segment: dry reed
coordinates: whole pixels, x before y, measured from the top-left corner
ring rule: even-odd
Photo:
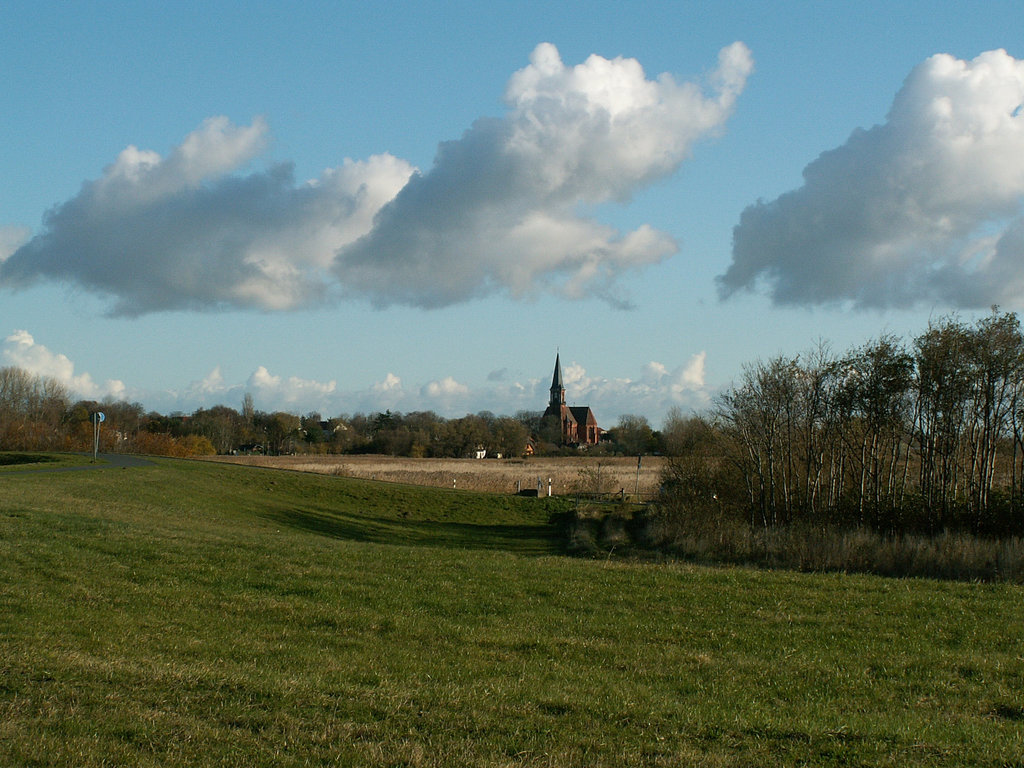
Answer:
[[[341,455],[311,456],[295,455],[291,456],[217,456],[210,459],[225,462],[417,485],[499,493],[514,493],[518,490],[540,489],[543,495],[547,495],[549,479],[553,494],[599,493],[650,496],[660,487],[663,458],[645,456],[638,474],[636,457],[534,457],[527,459],[421,459],[372,455]]]
[[[832,571],[870,573],[895,577],[915,577],[962,580],[1024,582],[1024,539],[1013,537],[998,539],[957,532],[945,532],[932,536],[912,534],[884,535],[865,529],[844,530],[831,528],[799,527],[772,529],[754,529],[734,521],[722,520],[716,530],[688,531],[684,527],[650,520],[646,533],[649,542],[659,550],[701,562],[712,563],[728,562],[815,572]]]

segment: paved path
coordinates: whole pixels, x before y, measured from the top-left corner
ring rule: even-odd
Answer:
[[[152,465],[152,461],[142,457],[130,455],[105,453],[97,456],[101,461],[96,463],[80,465],[48,468],[42,467],[28,469],[6,470],[0,473],[0,477],[11,474],[46,473],[121,468],[138,467]],[[92,454],[81,454],[88,456]]]

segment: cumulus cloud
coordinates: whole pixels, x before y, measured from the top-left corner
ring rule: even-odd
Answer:
[[[44,231],[22,246],[0,265],[0,284],[16,288],[41,278],[69,281],[115,299],[111,314],[136,315],[157,310],[247,307],[269,310],[294,308],[322,301],[330,291],[328,271],[337,249],[368,232],[378,209],[402,187],[414,169],[405,162],[385,154],[327,170],[317,179],[296,186],[290,165],[282,165],[247,175],[232,175],[262,151],[266,143],[267,125],[259,119],[246,127],[232,125],[225,117],[209,119],[166,157],[130,146],[94,181],[85,182],[78,195],[45,214]]]
[[[246,383],[247,390],[254,392],[254,397],[279,404],[283,407],[299,405],[303,407],[311,402],[319,407],[328,402],[336,389],[336,381],[321,382],[292,376],[287,378],[271,374],[265,366],[258,366]]]
[[[930,57],[912,71],[897,94],[884,124],[854,132],[844,145],[824,153],[804,169],[804,185],[770,202],[760,202],[745,209],[734,231],[732,263],[718,281],[722,297],[743,289],[766,288],[778,304],[810,304],[849,301],[863,307],[888,307],[940,302],[969,309],[997,304],[1022,307],[1024,277],[1024,222],[1021,217],[1024,193],[1024,63],[997,49],[966,62],[945,54]]]
[[[16,330],[4,340],[1,354],[4,364],[22,369],[32,374],[55,379],[64,385],[69,391],[84,399],[123,399],[126,392],[125,384],[118,380],[108,380],[101,385],[96,383],[88,372],[76,374],[74,364],[66,355],[53,352],[43,345],[37,343],[31,334],[25,330]]]
[[[223,375],[220,366],[216,366],[204,379],[191,385],[190,391],[200,394],[219,394],[224,392],[228,389]]]
[[[338,398],[339,406],[339,411],[350,412],[369,412],[391,410],[408,410],[409,395],[406,391],[401,377],[389,371],[382,380],[375,382],[365,390],[347,393],[343,396]]]
[[[637,377],[610,378],[588,374],[584,367],[574,362],[562,368],[567,402],[590,405],[604,425],[610,425],[622,413],[663,413],[674,406],[696,409],[706,407],[711,400],[705,379],[706,352],[701,351],[681,365],[671,369],[657,361],[648,362]]]
[[[741,42],[725,48],[707,81],[678,83],[668,73],[649,80],[636,59],[592,57],[572,68],[563,64],[553,44],[537,46],[527,66],[512,76],[505,92],[506,115],[477,120],[460,139],[440,144],[433,167],[421,175],[407,162],[386,154],[327,170],[318,179],[297,184],[287,163],[245,174],[246,167],[266,149],[268,129],[262,118],[240,127],[223,117],[211,118],[165,156],[130,146],[95,180],[85,182],[77,195],[45,214],[42,230],[5,259],[0,236],[0,285],[15,289],[42,278],[74,283],[112,300],[112,315],[137,315],[158,310],[235,308],[289,310],[341,296],[366,297],[378,305],[442,306],[496,291],[520,297],[547,288],[572,298],[598,294],[617,301],[611,286],[620,273],[662,260],[677,250],[672,238],[645,225],[625,233],[577,213],[581,205],[627,200],[636,190],[677,170],[698,140],[721,130],[752,68],[750,53]]]
[[[389,371],[383,380],[372,385],[371,390],[377,393],[402,393],[402,379]]]
[[[421,394],[430,399],[447,399],[468,394],[470,390],[468,386],[460,383],[450,376],[438,380],[434,380],[425,385],[421,390]]]
[[[372,232],[340,252],[334,271],[349,290],[370,295],[377,304],[405,303],[427,307],[442,306],[501,289],[516,297],[531,294],[542,284],[574,299],[592,293],[610,295],[611,282],[623,271],[654,263],[677,251],[670,236],[644,226],[626,234],[577,213],[579,205],[627,200],[634,191],[673,172],[689,154],[695,141],[721,129],[753,65],[748,50],[740,42],[722,50],[718,67],[709,79],[710,95],[693,83],[678,84],[668,73],[650,81],[636,59],[591,57],[577,67],[566,67],[553,44],[541,44],[534,50],[528,66],[513,75],[504,94],[509,110],[501,119],[480,119],[458,140],[441,144],[432,169],[416,176],[381,211]]]

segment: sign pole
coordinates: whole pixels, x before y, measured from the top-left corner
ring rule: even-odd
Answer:
[[[95,412],[92,416],[92,420],[94,425],[93,445],[94,462],[97,458],[100,439],[100,425],[105,419],[105,414],[102,412]]]

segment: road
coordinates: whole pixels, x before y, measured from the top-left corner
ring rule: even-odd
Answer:
[[[138,467],[150,465],[154,462],[142,457],[129,455],[104,453],[97,456],[103,462],[99,462],[91,464],[49,468],[39,468],[8,470],[0,473],[0,477],[13,474],[65,472],[91,470]]]

